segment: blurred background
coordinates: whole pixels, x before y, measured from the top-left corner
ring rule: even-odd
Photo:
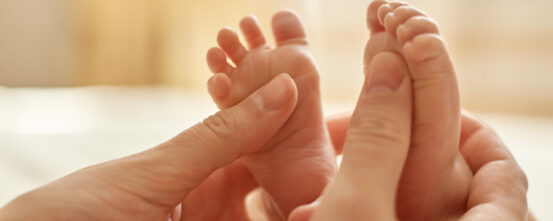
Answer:
[[[205,61],[205,51],[216,44],[216,34],[221,27],[228,26],[236,30],[243,15],[256,14],[270,40],[270,17],[278,9],[289,8],[299,12],[307,28],[313,54],[320,68],[325,111],[329,114],[353,108],[362,83],[362,53],[369,34],[365,24],[365,10],[370,0],[335,1],[331,0],[201,0],[93,0],[74,1],[70,0],[0,0],[0,182],[4,188],[0,192],[0,206],[21,193],[84,166],[121,156],[151,147],[217,110],[207,95],[205,83],[210,74]],[[553,106],[553,2],[546,0],[519,1],[511,0],[449,0],[411,0],[410,2],[429,13],[439,23],[452,55],[460,82],[463,107],[478,114],[498,130],[530,177],[530,205],[541,219],[553,219],[553,214],[546,206],[552,204],[553,164],[548,158],[552,157]]]
[[[323,92],[326,99],[354,100],[361,79],[362,49],[368,36],[364,22],[366,0],[333,1],[329,0],[293,0],[273,1],[237,0],[233,1],[215,0],[198,1],[110,0],[82,1],[59,0],[49,1],[26,0],[0,0],[0,84],[12,87],[35,87],[105,85],[168,85],[203,90],[209,72],[204,60],[206,50],[215,44],[216,33],[223,25],[235,28],[242,17],[249,14],[256,14],[269,35],[271,15],[280,8],[291,8],[300,13],[309,31],[313,53],[322,71]],[[479,1],[475,0],[457,0],[447,1],[417,0],[412,2],[426,11],[440,23],[442,32],[449,43],[461,83],[464,106],[472,109],[530,114],[553,115],[553,89],[550,85],[553,80],[553,13],[553,3],[545,0],[522,1],[508,0]]]

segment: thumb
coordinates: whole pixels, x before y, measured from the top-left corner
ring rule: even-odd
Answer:
[[[408,70],[402,58],[394,53],[383,52],[374,56],[369,66],[366,79],[349,127],[344,145],[343,161],[338,173],[323,195],[321,205],[314,211],[313,220],[395,220],[394,200],[396,191],[410,141],[412,107],[412,90]]]
[[[109,179],[114,179],[127,191],[139,195],[142,199],[169,207],[173,207],[183,200],[188,193],[210,175],[213,171],[226,165],[247,154],[257,151],[276,133],[289,117],[295,107],[297,99],[297,90],[294,82],[286,73],[276,77],[260,89],[235,106],[219,112],[200,123],[186,130],[172,139],[150,150],[119,160],[112,168],[123,168],[127,171],[103,170],[107,173],[112,173]]]

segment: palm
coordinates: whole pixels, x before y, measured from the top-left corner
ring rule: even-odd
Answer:
[[[471,180],[473,176],[463,156],[459,151],[455,151],[453,160],[444,164],[444,167],[439,167],[440,163],[438,162],[440,158],[439,154],[434,153],[426,155],[428,160],[424,165],[428,165],[430,167],[420,167],[421,163],[416,160],[424,157],[408,156],[400,181],[398,192],[397,201],[398,217],[418,217],[413,214],[440,214],[432,216],[439,220],[458,217],[466,212],[466,204]],[[414,147],[413,144],[411,148],[426,148],[424,147]],[[452,148],[443,148],[447,150]]]

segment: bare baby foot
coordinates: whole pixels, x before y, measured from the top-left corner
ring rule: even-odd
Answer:
[[[283,11],[274,15],[272,22],[273,33],[276,41],[276,48],[270,48],[267,43],[255,18],[251,16],[244,18],[239,25],[249,46],[249,50],[245,48],[239,40],[237,34],[229,28],[225,28],[220,31],[217,39],[219,44],[219,48],[213,48],[208,51],[207,60],[210,68],[214,74],[208,81],[208,89],[216,104],[222,109],[233,106],[275,77],[283,73],[289,74],[295,81],[298,91],[298,101],[296,109],[287,122],[281,129],[264,147],[265,151],[247,157],[241,160],[258,182],[272,198],[280,210],[284,219],[297,206],[311,202],[318,197],[335,172],[335,154],[324,123],[320,97],[319,80],[319,74],[308,48],[308,42],[302,24],[296,15],[289,11]],[[227,56],[231,60],[234,66],[227,62]]]
[[[439,34],[437,25],[423,12],[403,2],[390,2],[382,0],[376,0],[369,5],[367,21],[372,34],[366,48],[365,59],[365,69],[368,70],[373,56],[383,51],[389,51],[402,55],[408,66],[413,81],[414,109],[412,139],[408,157],[404,167],[397,195],[397,211],[399,220],[443,220],[457,217],[465,212],[472,173],[459,150],[460,124],[460,106],[457,82],[453,66],[444,42]]]

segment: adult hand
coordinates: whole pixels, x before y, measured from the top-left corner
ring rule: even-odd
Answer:
[[[290,217],[292,221],[313,220],[396,220],[396,191],[409,143],[410,121],[410,101],[402,103],[401,99],[411,99],[408,87],[403,84],[410,79],[405,78],[399,89],[386,93],[370,93],[371,81],[380,77],[372,77],[366,82],[353,116],[343,115],[327,122],[331,136],[338,152],[345,150],[342,166],[335,179],[324,193],[320,201],[297,208]],[[526,177],[498,136],[490,128],[464,111],[462,117],[459,149],[470,167],[474,175],[468,197],[467,210],[460,216],[459,220],[533,220],[527,208],[526,192],[527,186]],[[394,72],[406,75],[400,57],[387,53],[377,55],[379,66],[373,68],[372,72],[377,74]],[[400,67],[388,67],[394,64]]]
[[[280,128],[289,117],[296,105],[297,93],[294,82],[288,75],[280,75],[236,106],[218,113],[178,135],[174,138],[152,149],[127,157],[83,169],[45,186],[20,196],[0,210],[0,220],[167,220],[177,205],[182,204],[182,218],[187,220],[198,219],[209,219],[214,216],[218,220],[225,219],[240,220],[247,219],[243,207],[243,197],[256,186],[240,166],[232,163],[242,156],[258,151]],[[192,209],[186,202],[193,191],[197,197],[203,195],[207,196],[212,211],[206,212],[203,207],[209,205],[205,202]],[[224,186],[238,191],[222,195]],[[203,210],[202,215],[193,217],[194,209]],[[226,182],[236,178],[241,181]],[[209,199],[218,196],[215,202]],[[230,204],[237,206],[219,206]]]
[[[493,130],[493,129],[467,112],[462,112],[460,148],[465,159],[469,164],[474,174],[469,195],[470,200],[466,213],[462,215],[461,220],[527,220],[531,221],[535,219],[527,208],[527,200],[526,196],[527,182],[526,176],[518,165],[506,146],[502,143],[500,138]],[[346,113],[330,118],[327,122],[329,130],[338,153],[343,149],[344,143],[351,118],[351,113]],[[318,202],[301,209],[302,217],[296,221],[304,220],[318,203]]]
[[[412,108],[412,84],[408,70],[402,58],[393,53],[383,52],[376,55],[371,62],[369,75],[366,79],[349,127],[345,140],[342,164],[335,178],[323,194],[321,203],[315,211],[311,220],[395,220],[395,197],[398,184],[410,143]],[[307,220],[311,215],[312,210],[308,207],[298,208],[291,216],[291,220]]]

